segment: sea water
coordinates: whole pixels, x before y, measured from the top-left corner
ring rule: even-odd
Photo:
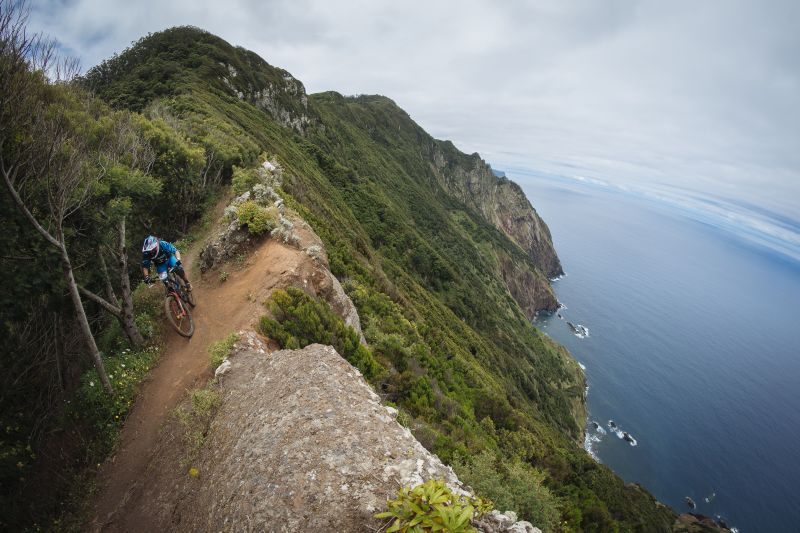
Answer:
[[[657,198],[573,179],[509,173],[522,187],[548,226],[567,275],[553,283],[559,299],[565,306],[556,314],[537,317],[537,326],[568,348],[585,369],[588,382],[589,421],[596,421],[600,429],[587,425],[586,449],[627,481],[640,483],[660,500],[680,512],[688,511],[686,496],[697,502],[695,512],[722,519],[742,532],[788,532],[800,529],[800,262],[737,236],[736,228],[701,211],[695,213]]]

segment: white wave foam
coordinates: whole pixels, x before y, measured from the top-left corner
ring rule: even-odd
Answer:
[[[631,440],[625,439],[625,432],[618,426],[612,428],[609,420],[609,427],[610,431],[620,439],[625,440],[632,446],[637,446],[638,442],[629,432],[627,437]]]
[[[598,435],[587,432],[586,431],[584,441],[584,448],[589,454],[593,459],[599,463],[601,462],[596,452],[595,446],[602,440]]]

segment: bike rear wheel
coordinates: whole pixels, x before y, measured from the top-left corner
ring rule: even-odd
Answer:
[[[182,284],[182,291],[185,301],[189,303],[192,308],[196,307],[196,298],[193,290],[191,291],[186,288],[185,284]]]
[[[188,305],[184,305],[180,298],[173,294],[168,294],[165,301],[165,312],[169,322],[178,334],[188,338],[192,336],[194,331],[193,319]]]

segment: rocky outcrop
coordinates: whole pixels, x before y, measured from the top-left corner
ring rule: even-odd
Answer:
[[[281,168],[276,162],[265,161],[259,169],[264,181],[233,200],[226,210],[220,229],[212,239],[205,244],[200,254],[200,267],[204,274],[238,257],[243,257],[266,238],[271,238],[301,251],[308,258],[282,273],[277,285],[282,287],[295,286],[327,302],[335,313],[342,317],[346,325],[353,327],[361,335],[361,342],[365,343],[357,310],[338,280],[330,271],[328,259],[323,242],[310,226],[296,213],[284,205],[284,200],[272,189],[280,183]],[[235,207],[251,198],[274,209],[278,218],[276,226],[268,236],[260,237],[253,236],[246,227],[239,224],[234,215]]]
[[[237,97],[269,113],[276,121],[301,133],[312,123],[308,108],[308,98],[303,84],[286,71],[272,66],[259,58],[257,68],[266,74],[257,82],[250,76],[241,76],[235,67],[229,64],[221,63],[227,72],[221,78],[222,83]]]
[[[384,524],[372,516],[385,508],[386,499],[394,498],[400,486],[414,486],[431,478],[442,479],[457,493],[466,493],[453,471],[427,450],[395,418],[397,411],[384,405],[356,369],[338,355],[331,346],[311,345],[301,350],[282,350],[269,354],[260,339],[253,333],[244,333],[215,388],[222,398],[198,458],[192,464],[196,478],[184,474],[179,480],[161,479],[168,476],[157,475],[151,484],[151,528],[181,531],[375,531]],[[517,522],[515,515],[495,513],[486,517],[482,531],[509,531],[533,533],[538,531],[526,522]],[[170,455],[169,448],[158,455],[165,461]],[[166,440],[164,446],[176,445]]]
[[[225,209],[220,228],[215,237],[204,245],[200,253],[200,269],[204,272],[244,254],[262,239],[251,234],[247,226],[240,223],[237,217],[237,207],[251,199],[265,207],[269,206],[277,216],[276,226],[269,236],[280,238],[286,244],[296,244],[297,239],[292,232],[293,223],[287,219],[287,214],[283,199],[274,189],[280,186],[282,179],[282,168],[277,162],[266,160],[256,169],[260,182],[231,201]]]
[[[719,524],[710,517],[699,514],[689,513],[684,513],[677,518],[672,529],[674,533],[719,533],[730,532],[731,530],[724,526]]]
[[[552,278],[564,273],[553,245],[549,228],[539,216],[519,186],[506,178],[496,176],[489,165],[484,162],[478,154],[464,156],[448,141],[434,141],[432,167],[438,182],[447,192],[482,215],[485,219],[504,233],[530,256],[533,262],[546,276]]]

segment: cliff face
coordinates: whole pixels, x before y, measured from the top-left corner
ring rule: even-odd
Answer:
[[[557,309],[558,302],[547,278],[541,272],[527,268],[522,264],[508,257],[502,257],[500,261],[501,274],[508,290],[527,317],[532,320],[538,311],[543,310],[553,311]]]
[[[233,64],[221,63],[226,72],[220,72],[220,79],[233,95],[267,112],[277,121],[286,127],[290,127],[302,133],[312,121],[308,112],[308,99],[303,84],[286,71],[272,66],[259,57],[246,56],[249,60],[249,68],[242,73]],[[270,74],[254,79],[246,74],[260,71]]]
[[[440,185],[449,193],[477,211],[488,221],[504,233],[530,256],[536,266],[549,278],[564,274],[551,239],[549,228],[539,216],[519,186],[505,177],[497,177],[489,166],[477,154],[464,158],[454,157],[454,153],[459,151],[449,142],[437,141],[433,153],[433,165],[434,173]]]
[[[563,274],[562,268],[551,239],[549,228],[539,216],[519,186],[505,177],[498,177],[478,155],[466,156],[457,150],[449,141],[434,141],[431,167],[438,183],[446,192],[478,213],[488,222],[501,231],[529,256],[536,270],[526,268],[518,261],[508,256],[500,258],[500,270],[507,289],[530,319],[540,310],[554,311],[557,307],[557,300],[548,279]]]
[[[484,258],[529,319],[539,310],[555,310],[557,303],[548,278],[562,274],[560,262],[553,246],[549,230],[518,186],[507,179],[496,177],[489,166],[476,154],[470,156],[458,150],[451,142],[435,140],[389,98],[376,95],[344,97],[336,92],[311,95],[312,108],[318,112],[326,129],[315,132],[315,137],[338,162],[370,180],[378,182],[386,195],[396,197],[398,206],[409,211],[404,220],[415,220],[419,230],[445,226],[439,217],[446,210],[451,218],[459,218],[458,212],[466,209],[504,237],[499,239],[473,224],[468,223],[467,238],[474,239],[478,233],[492,243],[486,248]],[[442,233],[425,237],[439,248],[452,248],[448,243],[439,243],[442,239]],[[380,219],[386,213],[375,213]]]

